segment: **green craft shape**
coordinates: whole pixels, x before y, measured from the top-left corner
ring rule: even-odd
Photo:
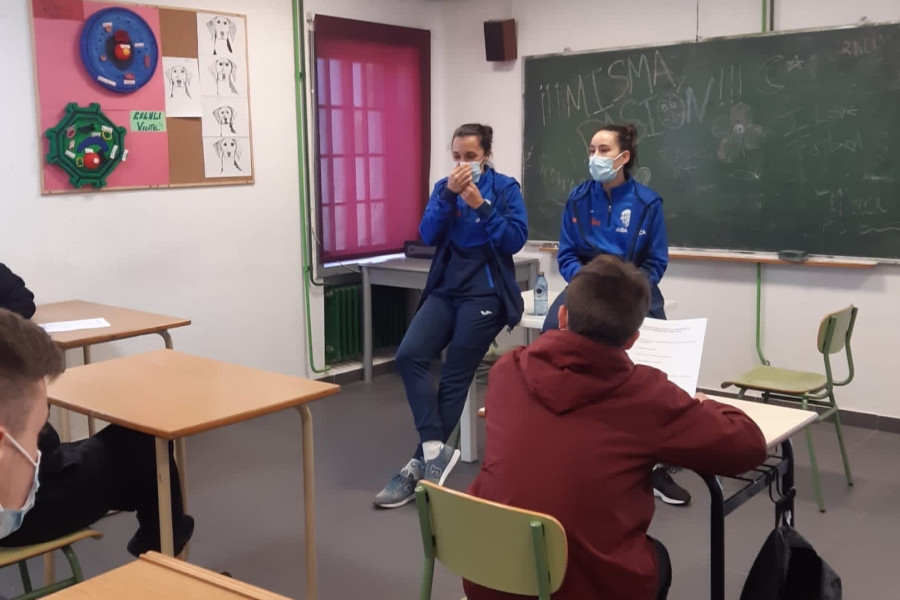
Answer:
[[[61,167],[69,176],[70,183],[78,189],[89,184],[98,189],[107,186],[106,178],[124,159],[127,153],[125,146],[126,129],[115,124],[102,112],[99,104],[93,103],[86,107],[81,107],[76,103],[69,103],[65,109],[65,114],[56,126],[46,130],[44,135],[50,140],[50,147],[46,157],[47,162]]]

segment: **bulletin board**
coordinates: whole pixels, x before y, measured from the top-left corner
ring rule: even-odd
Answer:
[[[43,194],[86,191],[247,184],[254,183],[247,52],[246,16],[237,14],[86,0],[31,0],[41,159],[41,188]]]

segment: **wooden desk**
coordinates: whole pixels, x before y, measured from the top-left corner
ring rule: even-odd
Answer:
[[[289,600],[285,597],[188,563],[153,552],[149,552],[141,556],[138,560],[46,597],[53,600],[154,600],[167,599],[190,600]]]
[[[110,327],[51,333],[51,337],[63,351],[76,348],[82,348],[84,365],[91,363],[90,346],[96,344],[158,333],[163,338],[166,348],[172,349],[173,345],[169,330],[175,328],[190,325],[191,321],[187,319],[150,313],[79,300],[71,300],[38,306],[32,320],[39,325],[48,323],[98,318],[103,318],[110,323]],[[70,441],[71,435],[68,411],[61,411],[61,436],[64,441]],[[89,418],[89,434],[93,435],[95,431],[94,418]]]
[[[66,301],[38,306],[32,320],[39,325],[53,322],[100,318],[104,318],[110,323],[110,327],[62,332],[51,334],[51,338],[64,350],[75,348],[85,348],[95,344],[152,334],[159,334],[164,338],[167,347],[171,348],[171,339],[168,333],[169,329],[190,325],[191,321],[187,319],[150,313],[79,300]]]
[[[315,551],[314,468],[312,422],[307,403],[336,393],[341,389],[337,385],[259,370],[190,355],[171,350],[160,350],[73,368],[50,385],[48,395],[52,404],[155,436],[162,552],[173,555],[173,540],[168,459],[168,441],[181,439],[187,436],[290,408],[298,410],[301,420],[307,566],[307,598],[315,600],[317,592],[316,555]]]
[[[740,408],[760,427],[770,451],[780,445],[780,454],[774,454],[762,465],[733,479],[744,482],[744,486],[728,498],[724,497],[720,479],[713,474],[700,474],[709,489],[711,497],[711,564],[710,583],[712,600],[725,600],[725,543],[724,518],[755,495],[775,484],[780,477],[781,502],[787,507],[790,525],[794,525],[794,464],[792,444],[790,437],[815,421],[818,416],[815,412],[717,396],[709,396],[714,400]]]

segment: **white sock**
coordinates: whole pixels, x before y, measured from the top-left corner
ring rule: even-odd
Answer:
[[[443,446],[443,443],[439,441],[428,441],[422,442],[423,454],[426,462],[435,459],[439,456]]]
[[[423,469],[422,463],[419,459],[413,458],[401,469],[401,473],[404,471],[420,477]]]

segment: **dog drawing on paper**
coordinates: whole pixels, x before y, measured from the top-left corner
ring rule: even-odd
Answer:
[[[215,78],[216,86],[216,94],[220,96],[230,94],[238,94],[236,83],[236,76],[237,66],[235,62],[227,58],[219,58],[209,65],[210,71]]]
[[[220,136],[237,133],[234,126],[235,111],[233,107],[225,105],[227,106],[219,106],[212,111],[212,115],[220,127]]]
[[[190,87],[192,76],[191,72],[185,67],[180,65],[175,65],[168,68],[165,73],[166,78],[170,86],[170,98],[174,98],[176,91],[181,94],[185,95],[187,98],[191,98]]]
[[[233,53],[232,43],[235,37],[237,28],[235,22],[228,17],[220,16],[215,16],[206,23],[208,29],[213,43],[213,55],[219,55],[225,53]]]
[[[241,146],[238,140],[232,137],[218,139],[214,144],[215,151],[220,160],[220,174],[242,172],[239,162],[242,152]]]

